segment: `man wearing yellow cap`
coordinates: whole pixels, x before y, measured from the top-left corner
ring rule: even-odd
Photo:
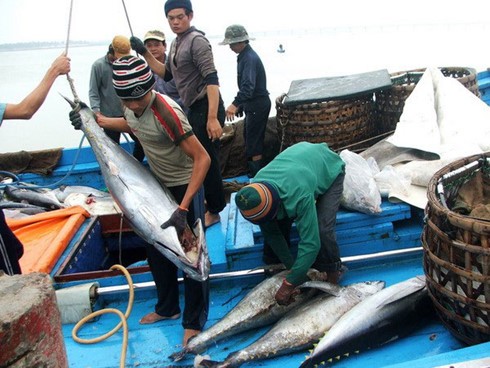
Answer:
[[[269,246],[290,272],[284,280],[275,297],[279,304],[286,305],[292,302],[297,291],[295,287],[307,280],[307,271],[312,267],[327,274],[327,281],[337,284],[340,275],[341,263],[335,232],[336,214],[338,210],[343,189],[344,172],[345,164],[339,156],[328,148],[326,143],[315,144],[302,141],[288,148],[257,173],[252,183],[244,187],[236,194],[235,201],[241,213],[247,220],[260,225],[264,240],[264,253]],[[294,220],[300,238],[296,259],[294,259],[289,250],[289,233]]]
[[[166,52],[167,46],[165,34],[159,30],[150,30],[145,35],[143,39],[143,43],[150,53],[159,61],[164,64],[165,64],[167,57]],[[154,89],[159,92],[168,96],[180,105],[185,113],[186,111],[176,87],[174,78],[167,81],[155,73],[154,76],[156,81]]]

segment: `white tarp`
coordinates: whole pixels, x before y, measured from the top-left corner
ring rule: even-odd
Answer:
[[[490,150],[490,107],[463,86],[460,82],[453,78],[444,76],[438,68],[428,68],[411,94],[407,99],[399,122],[393,135],[384,141],[363,153],[366,158],[372,153],[379,166],[381,170],[385,164],[392,164],[400,175],[411,177],[411,184],[408,192],[390,191],[389,196],[390,200],[400,200],[423,209],[427,203],[427,184],[436,171],[450,163],[464,157],[488,151]]]

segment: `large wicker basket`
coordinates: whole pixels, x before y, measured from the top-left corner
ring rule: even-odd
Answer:
[[[288,106],[283,103],[286,93],[276,98],[277,122],[277,129],[281,143],[281,150],[301,141],[316,143],[326,142],[332,150],[337,150],[364,140],[371,137],[373,132],[372,119],[374,108],[373,94],[369,93],[355,98],[314,103],[300,105]]]
[[[377,135],[386,133],[395,130],[397,124],[403,111],[404,105],[406,100],[415,87],[425,71],[425,69],[414,69],[416,70],[398,72],[390,74],[392,81],[392,88],[375,92],[376,108],[376,119]],[[453,67],[443,67],[439,69],[445,77],[450,77],[455,78],[469,90],[477,96],[480,97],[476,76],[476,72],[473,68]]]
[[[461,159],[439,170],[430,181],[428,189],[428,204],[426,208],[426,221],[422,237],[424,252],[424,266],[429,292],[440,318],[453,335],[468,344],[475,344],[490,340],[490,221],[472,217],[456,212],[458,194],[463,186],[471,180],[473,185],[478,180],[487,183],[482,187],[488,189],[488,180],[490,176],[490,152]],[[480,190],[485,195],[490,197],[490,193]]]

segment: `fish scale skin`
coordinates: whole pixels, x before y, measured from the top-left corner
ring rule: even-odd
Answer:
[[[275,294],[282,283],[287,271],[284,271],[266,279],[256,286],[231,310],[219,321],[190,340],[186,346],[179,352],[172,354],[171,358],[177,361],[182,359],[187,353],[197,354],[203,352],[210,346],[217,341],[244,331],[269,325],[275,322],[288,312],[312,297],[317,292],[311,289],[302,293],[296,297],[296,301],[288,306],[280,306],[275,300]]]
[[[347,354],[365,350],[378,346],[405,335],[414,329],[418,323],[424,321],[430,314],[430,302],[425,283],[425,276],[417,276],[393,285],[367,298],[344,315],[340,319],[320,341],[310,356],[302,364],[300,368],[311,367]]]
[[[306,302],[288,313],[258,340],[240,351],[232,353],[222,362],[215,366],[220,368],[229,367],[238,367],[244,363],[299,351],[313,346],[334,324],[341,316],[367,297],[381,290],[384,286],[384,282],[376,281],[349,285],[345,287],[341,287],[337,296],[326,294],[321,294]]]

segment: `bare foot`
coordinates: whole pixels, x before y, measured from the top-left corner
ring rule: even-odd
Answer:
[[[189,340],[191,338],[195,336],[201,332],[200,330],[189,329],[185,329],[184,332],[183,345],[185,346]]]
[[[220,222],[220,215],[218,214],[214,214],[207,211],[205,214],[205,226],[206,228],[211,226],[215,224]]]
[[[143,317],[139,322],[141,324],[150,324],[165,320],[171,319],[172,320],[177,319],[180,317],[180,313],[178,313],[172,316],[168,317],[164,316],[160,316],[160,315],[154,312],[151,312]]]

